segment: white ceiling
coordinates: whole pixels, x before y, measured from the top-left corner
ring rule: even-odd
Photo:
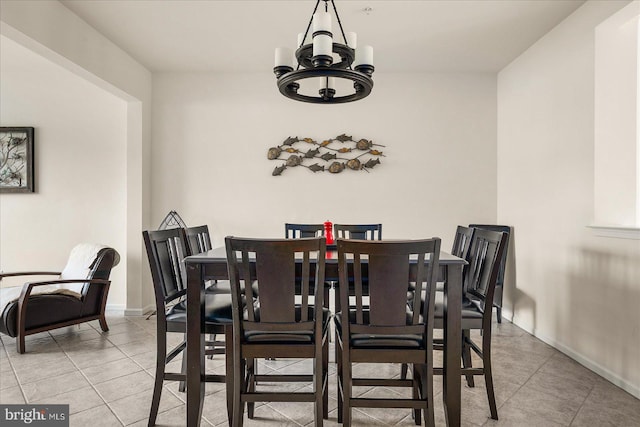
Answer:
[[[274,48],[280,46],[294,47],[297,33],[304,31],[316,2],[311,0],[267,1],[173,0],[62,0],[63,4],[152,71],[241,71],[260,72],[272,69]],[[474,0],[370,1],[335,0],[345,31],[357,31],[359,44],[374,45],[376,70],[386,72],[409,71],[490,72],[500,70],[581,5],[584,0]]]

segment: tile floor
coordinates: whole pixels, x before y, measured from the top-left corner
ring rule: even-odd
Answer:
[[[15,352],[15,340],[0,334],[0,403],[70,403],[70,426],[146,426],[152,391],[155,356],[155,318],[109,317],[109,333],[102,333],[96,322],[31,336],[27,342],[27,354],[20,355]],[[476,388],[469,388],[463,380],[463,426],[510,426],[640,426],[640,401],[512,324],[505,322],[501,324],[494,323],[494,377],[500,421],[490,420],[482,377],[476,377]],[[312,404],[270,403],[257,406],[254,420],[245,419],[245,425],[277,425],[304,426],[313,424]],[[185,395],[177,391],[177,382],[165,382],[158,420],[160,426],[184,426]],[[354,410],[354,424],[365,426],[414,425],[408,410],[371,409],[366,411]],[[226,425],[225,391],[222,384],[208,384],[202,426]],[[311,366],[299,361],[278,360],[264,362],[263,370],[305,371]],[[330,413],[325,425],[336,425],[335,368],[333,364],[330,373]],[[436,424],[444,425],[440,379],[436,377],[434,387],[436,395]],[[219,357],[207,361],[207,372],[224,373],[224,361]],[[374,396],[395,391],[379,388],[359,388],[357,393]],[[361,364],[356,370],[381,374],[379,367]],[[389,375],[398,375],[400,370],[398,365],[385,368]],[[179,361],[174,361],[171,368],[179,370]],[[181,339],[179,335],[171,339],[177,342]]]

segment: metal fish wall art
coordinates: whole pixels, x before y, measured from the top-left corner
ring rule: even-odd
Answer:
[[[267,154],[268,160],[278,160],[283,163],[273,169],[272,176],[280,176],[287,168],[298,167],[304,167],[315,173],[319,172],[340,173],[345,170],[362,171],[368,172],[372,168],[381,163],[379,158],[385,156],[382,151],[373,147],[384,147],[384,145],[374,144],[372,140],[362,139],[356,140],[344,133],[333,138],[319,142],[310,138],[287,137],[281,145],[269,148]]]

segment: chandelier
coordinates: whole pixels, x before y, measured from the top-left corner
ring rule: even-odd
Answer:
[[[369,46],[358,47],[356,33],[352,32],[345,33],[333,0],[317,0],[312,16],[304,33],[298,34],[297,49],[295,53],[296,67],[294,71],[294,58],[290,48],[276,48],[274,72],[276,76],[279,90],[284,96],[298,101],[325,104],[345,103],[362,99],[370,94],[373,86],[372,75],[374,71],[373,60],[373,48]],[[334,39],[332,29],[332,19],[329,9],[329,2],[331,3],[339,29],[341,38]],[[308,79],[303,89],[307,89],[314,79],[318,85],[317,93],[301,90],[301,82]],[[352,84],[352,90],[346,85],[340,83],[342,80]],[[324,1],[324,8],[317,8]]]

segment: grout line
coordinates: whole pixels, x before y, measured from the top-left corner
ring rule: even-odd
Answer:
[[[4,340],[2,340],[2,348],[6,355],[7,362],[8,362],[10,366],[17,384],[23,397],[23,399],[25,403],[29,403],[25,392],[23,388],[23,386],[17,374],[17,372],[12,362],[11,363],[11,358],[6,350]],[[26,343],[25,346],[26,348]]]
[[[73,365],[99,397],[104,403],[114,416],[120,423],[123,427],[125,424],[121,418],[117,415],[109,403],[105,400],[103,396],[97,389],[93,383],[89,379],[83,371],[79,367],[71,358],[64,349],[60,348],[68,358]],[[94,408],[90,408],[85,411],[93,409]],[[78,413],[85,412],[82,411]],[[120,351],[122,350],[117,349]]]

